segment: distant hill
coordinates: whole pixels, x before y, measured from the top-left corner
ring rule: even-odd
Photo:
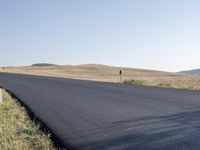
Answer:
[[[55,66],[55,64],[43,63],[35,63],[37,64],[32,64],[32,66],[43,67],[51,66]]]
[[[200,69],[193,69],[195,70],[191,70],[181,71],[177,73],[186,74],[191,74],[196,75],[194,74],[199,75],[200,75]]]
[[[36,63],[31,66],[11,67],[6,67],[4,71],[2,67],[0,67],[0,72],[16,73],[21,74],[25,74],[56,77],[76,79],[87,80],[99,81],[108,82],[113,82],[117,83],[120,82],[119,73],[120,70],[122,70],[122,80],[127,81],[126,83],[135,84],[144,84],[154,86],[169,87],[173,87],[181,89],[192,89],[199,90],[200,92],[200,76],[191,75],[187,75],[175,73],[166,72],[151,70],[142,69],[134,68],[120,67],[110,66],[99,64],[94,64],[72,65],[61,65],[45,63]]]

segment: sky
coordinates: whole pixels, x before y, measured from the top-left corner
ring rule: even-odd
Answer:
[[[0,66],[24,66],[42,62],[58,64],[70,64],[74,65],[83,64],[104,64],[108,65],[159,70],[176,72],[177,71],[198,68],[200,68],[200,0],[16,0],[0,0]]]

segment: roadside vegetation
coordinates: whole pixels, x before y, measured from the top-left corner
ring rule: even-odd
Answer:
[[[133,84],[147,86],[153,86],[171,88],[184,89],[195,90],[199,90],[200,92],[200,75],[190,75],[175,73],[166,72],[160,71],[150,70],[131,68],[114,67],[110,66],[94,64],[78,65],[67,65],[61,66],[63,65],[41,64],[34,64],[37,66],[15,67],[8,67],[4,68],[0,68],[0,72],[4,72],[24,74],[36,75],[56,77],[68,78],[86,80],[109,82],[119,83],[119,70],[122,70],[122,80],[123,78],[125,84]]]
[[[129,85],[138,85],[147,86],[148,84],[148,82],[144,80],[124,80],[123,83]]]
[[[124,79],[123,84],[132,85],[148,86],[158,87],[169,88],[179,89],[194,90],[200,91],[200,80],[195,82],[194,81],[192,82],[193,81],[186,82],[188,81],[183,82],[185,81],[179,82],[166,82],[168,81],[161,82],[155,83],[157,82],[153,82],[146,80],[125,80]]]
[[[162,87],[167,88],[173,88],[173,87],[170,83],[166,83],[162,82],[157,84],[152,84],[145,80],[125,80],[124,79],[123,84],[132,85],[148,86]]]
[[[50,139],[50,134],[46,133],[43,133],[43,132],[39,130],[40,126],[39,124],[36,124],[30,120],[26,111],[25,108],[20,105],[17,101],[13,100],[11,96],[6,92],[4,90],[3,95],[3,103],[0,103],[0,150],[49,150],[53,150],[55,149],[51,140]]]

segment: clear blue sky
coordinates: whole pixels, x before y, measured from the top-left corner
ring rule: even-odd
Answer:
[[[187,69],[200,68],[200,0],[0,0],[0,66],[15,65],[29,65],[33,63],[44,62],[63,64],[77,64],[96,63],[119,66],[123,66],[171,71],[177,71]]]

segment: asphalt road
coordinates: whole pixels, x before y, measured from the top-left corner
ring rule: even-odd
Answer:
[[[166,89],[123,85],[76,80],[57,78],[0,73],[0,85],[12,92],[40,118],[44,123],[48,125],[55,135],[62,140],[65,145],[73,149],[88,150],[116,150],[123,150],[127,149],[134,150],[182,150],[186,149],[193,150],[200,150],[200,92],[196,92],[181,90]]]

